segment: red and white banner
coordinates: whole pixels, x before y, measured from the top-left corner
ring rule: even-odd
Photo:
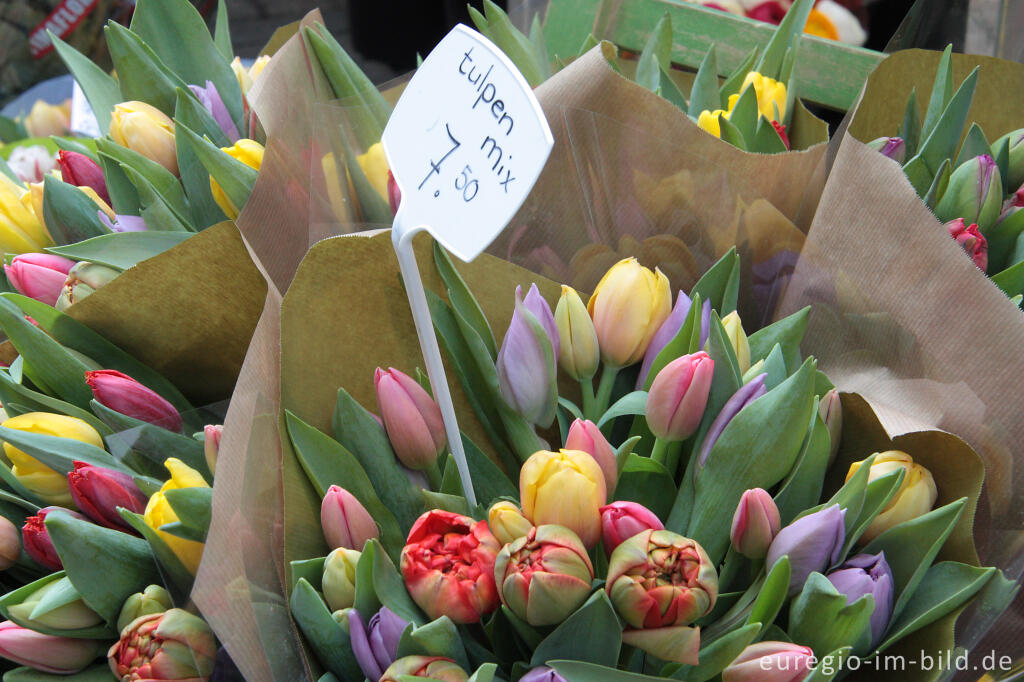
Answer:
[[[72,32],[97,5],[98,0],[63,0],[46,19],[32,30],[28,39],[30,51],[33,57],[38,59],[48,53],[54,48],[47,31],[50,31],[62,39]]]

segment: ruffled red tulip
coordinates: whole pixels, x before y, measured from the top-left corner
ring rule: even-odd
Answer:
[[[188,681],[209,679],[213,670],[217,649],[216,639],[204,620],[181,609],[176,608],[160,613],[142,616],[133,621],[122,631],[120,640],[107,651],[110,668],[118,680],[171,680]]]
[[[118,506],[136,513],[144,513],[148,499],[139,489],[131,476],[124,473],[76,461],[74,470],[68,473],[68,480],[71,497],[80,510],[93,521],[108,528],[129,532],[133,532],[131,526],[125,522],[117,511]]]
[[[966,225],[963,218],[957,218],[946,223],[946,227],[950,235],[972,259],[976,266],[984,272],[987,268],[988,260],[988,246],[986,238],[982,235],[977,224]]]
[[[50,506],[39,510],[34,516],[27,517],[22,530],[22,540],[25,551],[31,558],[41,565],[53,571],[61,570],[63,566],[47,530],[44,522],[47,515],[55,511],[63,512],[84,521],[90,520],[83,515],[59,506]]]
[[[86,382],[92,390],[94,398],[101,404],[108,408],[127,416],[177,432],[181,431],[183,424],[181,416],[171,403],[155,392],[127,375],[115,370],[85,371]]]

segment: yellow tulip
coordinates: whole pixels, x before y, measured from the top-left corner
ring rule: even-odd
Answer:
[[[389,168],[382,144],[378,142],[372,145],[364,154],[358,155],[356,159],[365,175],[373,188],[383,199],[388,200],[388,178]]]
[[[165,493],[169,490],[194,487],[209,487],[201,475],[178,459],[169,458],[163,463],[171,474],[170,480],[166,481],[160,489],[149,498],[144,514],[144,522],[156,532],[189,571],[194,575],[197,571],[204,547],[203,543],[178,537],[159,529],[164,525],[180,521],[178,517],[165,497]]]
[[[30,211],[48,234],[48,229],[45,223],[43,203],[44,203],[44,183],[30,183],[28,192],[23,195],[21,200],[24,207]],[[96,192],[93,188],[84,185],[76,187],[94,202],[101,211],[109,217],[111,221],[117,220],[114,211]]]
[[[588,303],[588,311],[593,321],[603,360],[611,367],[624,367],[638,362],[643,358],[651,339],[671,311],[671,295],[668,279],[657,267],[653,272],[631,257],[623,259],[610,268],[598,284]]]
[[[242,63],[240,57],[235,56],[230,65],[243,95],[252,87],[252,78],[249,73]]]
[[[66,475],[55,471],[38,460],[8,443],[3,443],[3,451],[12,464],[12,473],[25,487],[48,503],[71,508],[75,508],[70,494]],[[78,418],[57,414],[41,412],[32,412],[6,419],[0,426],[36,434],[73,439],[103,448],[104,444],[101,435],[86,422]]]
[[[805,24],[804,33],[832,40],[839,40],[840,38],[838,29],[831,19],[824,13],[817,9],[812,9]]]
[[[140,154],[164,167],[173,174],[178,175],[178,168],[173,121],[161,111],[146,103],[137,101],[128,101],[115,105],[112,114],[109,135],[117,143]]]
[[[741,94],[749,85],[754,88],[758,105],[759,114],[771,120],[781,121],[785,119],[787,94],[785,84],[770,78],[766,77],[755,71],[751,71],[746,76],[740,89]],[[730,97],[729,111],[733,109],[734,103]],[[776,108],[779,113],[776,117]]]
[[[255,60],[248,71],[248,75],[251,81],[255,82],[262,72],[266,65],[270,62],[271,58],[269,55],[262,55]]]
[[[728,112],[721,109],[717,109],[713,111],[705,110],[699,114],[697,123],[700,128],[717,137],[721,138],[721,131],[720,118],[724,117],[728,120]]]
[[[883,510],[869,525],[863,534],[862,541],[869,542],[885,531],[899,524],[921,516],[931,510],[937,500],[937,489],[931,473],[925,467],[915,463],[910,455],[902,451],[892,450],[877,454],[869,472],[869,482],[900,469],[904,469],[904,478],[899,488]],[[847,481],[855,474],[863,462],[854,462],[847,473]]]
[[[750,349],[748,339],[743,329],[741,320],[737,312],[733,311],[721,320],[723,326],[730,344],[733,349],[737,359],[739,370],[741,375],[745,374],[750,368]]]
[[[67,135],[70,124],[70,104],[52,105],[38,99],[33,105],[23,124],[29,137],[36,138]]]
[[[595,546],[601,537],[601,521],[599,509],[606,502],[606,483],[601,468],[592,456],[583,451],[562,449],[558,452],[540,451],[535,453],[524,463],[520,473],[520,495],[523,515],[535,526],[547,524],[557,524],[573,530],[588,548]]]
[[[253,140],[244,138],[238,140],[233,146],[220,149],[233,158],[258,171],[261,166],[265,150],[261,144]],[[210,180],[211,192],[215,201],[229,219],[235,220],[240,212],[240,208],[235,206],[215,179],[211,175]]]
[[[563,285],[560,297],[553,314],[561,342],[560,346],[559,363],[568,374],[579,381],[591,379],[596,373],[600,358],[600,351],[596,330],[587,310],[578,293],[569,286]]]
[[[499,501],[492,505],[488,512],[488,525],[492,533],[503,545],[508,544],[521,537],[525,536],[533,526],[525,517],[519,507],[508,501]]]
[[[31,252],[39,252],[53,243],[41,222],[37,218],[32,206],[30,192],[0,173],[0,249],[9,254],[17,254]]]

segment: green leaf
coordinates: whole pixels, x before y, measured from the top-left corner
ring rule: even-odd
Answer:
[[[179,523],[194,532],[194,537],[190,538],[201,542],[205,542],[212,515],[212,488],[200,487],[187,487],[168,490],[164,493],[166,500],[179,518]]]
[[[685,97],[679,89],[672,77],[670,72],[661,68],[659,75],[659,88],[657,92],[665,99],[672,103],[683,112],[687,112],[687,105]]]
[[[551,60],[548,53],[542,26],[540,20],[539,13],[534,15],[530,28],[528,37],[530,42],[534,48],[538,67],[541,71],[542,79],[547,80],[552,75],[551,64]]]
[[[173,248],[191,236],[188,232],[151,232],[145,231],[104,234],[81,242],[64,246],[46,248],[47,252],[63,256],[78,261],[87,261],[123,270],[130,268],[141,262]]]
[[[106,439],[107,444],[113,454],[123,457],[128,451],[136,451],[162,469],[163,462],[170,457],[175,457],[197,471],[208,480],[212,480],[212,475],[206,462],[203,443],[195,439],[117,412],[93,400],[90,405],[94,413],[115,432]]]
[[[469,661],[459,632],[452,620],[447,615],[441,617],[424,625],[407,628],[403,633],[398,644],[397,654],[398,658],[414,655],[431,656],[440,656],[454,660],[464,670],[470,667]]]
[[[777,343],[782,347],[786,366],[789,371],[794,371],[801,363],[800,346],[807,327],[810,305],[796,312],[761,329],[748,337],[752,361],[766,357]]]
[[[698,116],[703,110],[712,111],[722,108],[719,87],[717,58],[714,44],[712,44],[704,57],[696,74],[690,93],[689,105],[686,111],[693,116]]]
[[[945,159],[939,167],[930,186],[925,194],[922,198],[924,202],[930,209],[934,209],[945,192],[948,186],[949,180],[951,176],[951,168],[949,159]]]
[[[72,75],[81,87],[96,117],[101,133],[105,135],[109,132],[111,117],[115,105],[127,99],[122,95],[117,81],[89,59],[51,32],[47,31],[56,51]]]
[[[685,666],[672,675],[672,679],[683,679],[689,682],[704,682],[713,678],[723,670],[750,644],[754,641],[761,629],[761,624],[757,622],[752,622],[717,639],[702,647],[699,653],[699,664],[692,666]]]
[[[783,382],[789,375],[783,355],[781,345],[776,344],[758,369],[756,361],[741,378],[741,382],[745,384],[752,380],[762,373],[766,374],[765,381],[766,390],[770,390]]]
[[[752,69],[758,57],[759,47],[755,45],[744,59],[736,68],[725,80],[720,89],[720,105],[715,108],[727,109],[729,96],[733,94],[738,94],[740,88],[747,75]]]
[[[994,143],[989,153],[991,154],[999,171],[1003,186],[1003,195],[1010,194],[1016,190],[1010,186],[1009,161],[1009,133],[1002,138]]]
[[[853,644],[855,650],[865,654],[870,640],[870,617],[874,609],[874,601],[871,595],[866,595],[847,606],[847,596],[839,592],[825,576],[816,572],[810,574],[802,590],[794,599],[790,608],[788,633],[797,641],[812,648],[817,656],[821,657],[842,646]]]
[[[741,131],[728,119],[723,116],[719,118],[721,139],[741,150],[745,151],[748,149],[746,141]]]
[[[755,70],[767,78],[779,79],[786,50],[801,35],[814,4],[814,0],[796,0],[789,8],[763,52]]]
[[[672,25],[670,16],[667,11],[659,20],[649,35],[638,59],[635,78],[636,83],[654,92],[658,92],[660,85],[660,73],[662,69],[671,69]]]
[[[111,206],[117,215],[138,215],[140,211],[138,192],[125,173],[120,164],[112,159],[99,156],[99,162],[103,171],[111,201]]]
[[[1015,246],[1024,230],[1024,210],[1017,210],[1004,214],[986,236],[989,247],[989,255],[988,272],[999,273],[1016,262]]]
[[[109,682],[111,674],[109,665],[105,663],[91,666],[77,673],[69,675],[48,674],[28,667],[15,668],[4,673],[2,682]]]
[[[859,514],[854,517],[848,516],[846,522],[848,531],[842,555],[846,556],[874,518],[881,512],[892,497],[898,490],[904,478],[905,470],[901,468],[868,483],[861,502],[861,508]]]
[[[735,126],[737,130],[748,143],[745,148],[749,150],[754,149],[750,143],[754,140],[758,122],[760,118],[755,88],[749,84],[741,93],[729,116],[728,120],[731,125]]]
[[[651,676],[630,672],[592,663],[575,660],[548,660],[548,665],[553,668],[569,682],[663,682],[664,678]]]
[[[80,599],[83,597],[75,588],[62,570],[22,586],[0,597],[0,610],[5,618],[21,626],[49,635],[70,637],[78,639],[111,639],[117,635],[109,625],[99,625],[83,628],[61,630],[44,626],[35,620],[55,610]],[[28,609],[22,607],[25,601],[37,591],[48,585],[52,585],[48,591],[27,614]]]
[[[95,144],[96,140],[90,140],[91,146],[72,138],[55,136],[50,136],[49,140],[61,150],[79,153],[88,157],[94,162],[99,163],[99,159],[95,149]]]
[[[74,469],[73,462],[77,460],[85,463],[108,468],[130,474],[134,473],[131,469],[102,449],[88,443],[73,439],[36,433],[0,426],[0,439],[16,448],[37,459],[42,463],[61,474],[66,474]]]
[[[929,135],[927,134],[918,154],[923,160],[930,172],[936,173],[943,160],[951,157],[962,132],[970,108],[978,78],[977,66],[963,82],[951,99]]]
[[[602,415],[597,423],[599,428],[611,422],[618,417],[628,415],[645,415],[647,396],[647,391],[634,391],[625,395],[608,408],[608,410]]]
[[[12,144],[31,137],[27,132],[22,122],[0,114],[0,144]],[[11,177],[20,183],[21,179]]]
[[[144,40],[133,31],[115,22],[108,22],[104,29],[108,48],[118,77],[118,81],[124,100],[136,100],[150,104],[169,116],[173,115],[177,88],[187,88],[187,83],[174,73]]]
[[[143,515],[134,513],[124,508],[117,509],[124,520],[142,536],[148,544],[148,550],[159,565],[161,580],[158,584],[164,585],[170,592],[174,603],[183,603],[187,601],[194,582],[192,575],[162,537],[145,522]],[[152,580],[142,586],[157,582]],[[139,588],[133,591],[139,591],[144,588]]]
[[[1014,265],[996,274],[991,277],[992,282],[1005,292],[1010,298],[1018,295],[1024,293],[1024,261],[1020,261]]]
[[[837,676],[843,669],[842,663],[852,652],[852,647],[848,646],[843,646],[831,652],[821,659],[817,665],[805,679],[803,682],[829,682]]]
[[[642,457],[634,453],[629,453],[615,488],[614,499],[638,502],[647,507],[660,518],[666,518],[676,494],[676,486],[672,477],[662,464],[647,457]]]
[[[903,121],[898,130],[898,135],[904,140],[905,146],[905,158],[911,159],[916,155],[919,144],[921,141],[921,124],[917,106],[916,88],[912,88],[910,95],[908,99]]]
[[[456,269],[446,250],[439,243],[434,242],[433,246],[434,260],[441,278],[446,288],[450,304],[454,310],[458,312],[479,336],[487,349],[492,362],[497,359],[497,345],[491,328],[479,304],[473,295],[465,281]]]
[[[206,139],[200,137],[182,121],[176,119],[176,139],[181,140],[180,132],[191,147],[200,162],[210,175],[220,186],[231,203],[240,210],[245,205],[256,181],[258,171],[233,158]]]
[[[700,350],[691,342],[695,335],[699,342],[701,327],[701,317],[702,299],[699,293],[695,293],[692,298],[691,305],[686,317],[678,333],[659,353],[652,364],[644,383],[644,391],[649,390],[657,374],[668,364],[679,357]]]
[[[185,138],[186,133],[175,128],[176,152],[179,169],[179,175],[187,197],[193,225],[201,230],[223,221],[227,217],[213,199],[208,173],[192,147]],[[231,143],[207,110],[189,93],[178,90],[174,119],[184,123],[187,128],[207,137],[218,147],[228,147]]]
[[[963,163],[978,156],[985,155],[991,155],[995,158],[993,151],[984,132],[978,123],[972,122],[955,161],[953,167],[958,167]]]
[[[945,110],[951,99],[953,91],[953,87],[951,63],[951,55],[952,45],[947,45],[941,56],[929,100],[921,132],[922,139],[927,138],[935,128],[943,111]]]
[[[595,592],[583,605],[563,622],[537,646],[530,663],[534,667],[547,664],[554,659],[569,659],[582,660],[601,665],[614,666],[617,662],[621,645],[621,626],[606,592],[602,589]]]
[[[485,663],[478,668],[469,678],[467,682],[493,682],[497,672],[497,664],[493,663]]]
[[[485,505],[494,500],[501,497],[518,497],[518,488],[494,462],[494,461],[463,433],[462,440],[467,462],[475,493],[480,503]],[[460,483],[459,491],[460,495],[462,490]]]
[[[751,140],[750,151],[758,153],[768,154],[781,153],[788,151],[786,146],[778,132],[768,119],[761,116],[758,120],[756,130]]]
[[[705,272],[693,287],[690,293],[692,299],[695,294],[699,294],[702,300],[710,300],[712,308],[724,315],[723,309],[727,308],[729,303],[727,293],[731,287],[730,282],[739,276],[740,259],[734,246]]]
[[[167,231],[178,232],[192,231],[192,227],[188,223],[186,218],[176,213],[146,179],[133,169],[127,166],[122,166],[127,176],[137,189],[141,207],[140,214],[146,224],[148,231]]]
[[[484,0],[483,4],[485,15],[484,19],[486,30],[480,29],[507,55],[520,71],[532,88],[540,85],[550,73],[550,66],[539,58],[536,46],[514,26],[506,13],[496,4],[490,0]],[[473,18],[475,23],[481,18],[478,12]]]
[[[374,556],[373,563],[373,583],[375,594],[382,605],[387,607],[405,620],[417,625],[425,624],[427,620],[407,592],[403,579],[392,561],[387,555],[379,542],[370,539],[364,547],[363,552],[372,552]]]
[[[98,218],[99,208],[96,203],[76,187],[61,181],[51,175],[47,175],[44,179],[43,212],[47,230],[56,243],[64,245],[111,232]]]
[[[934,175],[928,168],[926,163],[922,157],[919,155],[914,157],[904,165],[903,169],[905,174],[919,196],[923,199],[927,193],[934,179]]]
[[[790,564],[788,556],[784,556],[772,566],[755,598],[746,622],[750,624],[758,624],[761,632],[768,628],[774,621],[781,609],[787,597],[791,574]]]
[[[15,400],[5,395],[1,398],[9,416],[12,416],[11,402],[18,403],[32,411],[50,412],[75,417],[81,419],[97,430],[103,436],[109,435],[111,429],[90,412],[56,398],[33,390],[14,380],[5,372],[0,372],[0,390],[6,390]]]
[[[0,172],[11,180],[19,187],[24,188],[25,186],[23,182],[9,166],[5,160],[0,156]],[[2,135],[0,135],[0,140],[4,139]]]
[[[304,579],[299,579],[292,592],[289,604],[292,615],[320,663],[331,672],[343,680],[358,679],[363,675],[352,651],[348,633],[333,618],[331,612],[318,592]]]
[[[182,222],[187,223],[188,208],[184,192],[177,177],[161,165],[132,150],[105,139],[99,139],[97,143],[97,149],[102,156],[106,156],[129,168],[147,181],[155,192],[164,200]],[[132,173],[128,173],[128,178],[133,179]]]
[[[230,26],[227,7],[227,0],[219,0],[216,18],[214,38],[214,43],[218,51],[223,58],[230,63],[234,55],[230,32]]]

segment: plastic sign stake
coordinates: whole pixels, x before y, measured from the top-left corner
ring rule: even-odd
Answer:
[[[554,140],[534,92],[510,60],[485,37],[460,23],[429,54],[406,87],[391,116],[381,139],[389,164],[401,193],[401,203],[394,221],[392,236],[434,397],[440,405],[448,440],[470,505],[477,505],[443,364],[411,242],[417,231],[426,230],[444,247],[465,262],[475,259],[503,230],[528,195],[550,153]]]

